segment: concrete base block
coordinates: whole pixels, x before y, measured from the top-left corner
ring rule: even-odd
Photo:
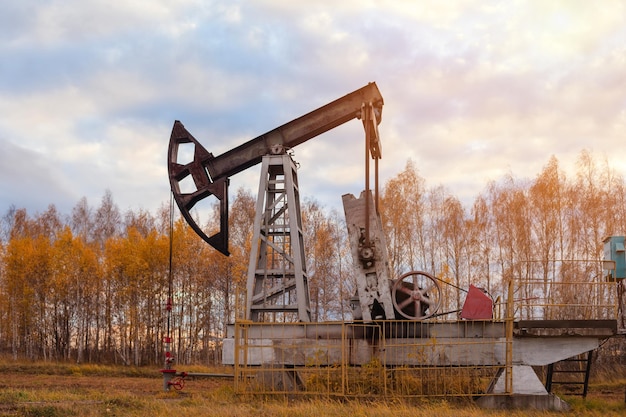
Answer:
[[[554,394],[544,395],[529,395],[517,394],[515,395],[504,395],[484,396],[475,401],[479,407],[489,409],[533,409],[542,410],[565,411],[570,411],[570,405]]]

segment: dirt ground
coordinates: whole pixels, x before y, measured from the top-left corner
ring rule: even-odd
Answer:
[[[118,392],[128,393],[139,396],[153,396],[163,393],[163,381],[159,372],[155,369],[155,377],[151,378],[143,377],[127,377],[64,375],[37,375],[21,373],[5,373],[0,381],[0,389],[29,390],[59,389],[72,390],[90,390],[107,392],[111,393]],[[219,378],[187,377],[181,393],[200,394],[215,390],[221,387],[233,387],[233,380],[229,378]],[[609,386],[598,386],[590,385],[587,399],[594,399],[615,401],[626,400],[626,387],[619,384]]]
[[[153,396],[163,392],[163,381],[159,373],[155,370],[156,378],[136,377],[86,376],[64,375],[41,375],[21,374],[17,373],[4,375],[4,379],[0,382],[0,389],[8,388],[22,390],[56,390],[60,389],[71,390],[84,390],[105,391],[111,393],[119,392],[141,396]],[[212,390],[224,385],[232,385],[232,379],[187,378],[182,392],[198,392]]]
[[[171,400],[189,400],[201,398],[206,402],[211,402],[211,393],[228,392],[232,393],[233,380],[225,378],[188,378],[182,391],[165,393],[163,389],[163,380],[156,369],[154,377],[135,377],[64,375],[48,375],[21,373],[5,373],[0,383],[0,416],[26,415],[84,415],[81,410],[94,409],[109,410],[105,403],[120,401],[119,398],[135,398],[142,403],[144,412],[146,403],[161,403]],[[591,386],[586,401],[600,403],[621,403],[626,401],[624,384],[615,384],[598,387]],[[26,393],[27,398],[22,398],[13,403],[2,401],[2,393]],[[113,413],[95,412],[89,415],[131,415],[125,412],[133,409],[133,404],[122,403],[122,412]],[[224,405],[230,401],[232,405],[239,400],[231,395],[231,400],[225,400]],[[47,413],[45,407],[54,407],[54,413]],[[40,411],[24,415],[23,410],[34,410]],[[58,412],[59,406],[63,406],[67,409],[63,413]],[[158,411],[149,415],[161,415]],[[72,409],[79,414],[67,412]],[[132,415],[144,415],[133,413]]]

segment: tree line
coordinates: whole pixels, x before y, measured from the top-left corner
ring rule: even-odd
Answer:
[[[163,362],[163,341],[169,329],[177,362],[213,364],[220,361],[220,341],[227,325],[243,315],[248,258],[256,197],[241,188],[231,200],[229,222],[231,257],[225,257],[202,241],[166,202],[155,214],[144,210],[121,212],[108,190],[97,207],[91,207],[83,197],[68,214],[59,213],[53,204],[43,213],[29,214],[24,208],[9,208],[0,221],[0,352],[15,359],[156,365]],[[390,273],[394,278],[414,269],[429,272],[444,282],[445,310],[456,311],[463,304],[463,290],[473,283],[492,294],[504,294],[503,282],[510,277],[534,276],[546,280],[563,278],[567,274],[589,275],[588,266],[568,261],[602,259],[602,238],[626,233],[626,182],[604,161],[599,161],[588,151],[580,152],[575,175],[568,179],[554,156],[532,180],[507,176],[489,183],[468,208],[443,186],[429,187],[412,160],[382,187],[379,206],[387,241]],[[313,320],[322,321],[351,319],[349,300],[356,288],[343,214],[327,209],[311,198],[302,203],[305,244]],[[168,321],[168,296],[171,288],[173,306]],[[520,284],[515,290],[526,297]],[[204,226],[215,229],[211,219]]]

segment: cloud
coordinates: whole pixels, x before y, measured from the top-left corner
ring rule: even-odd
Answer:
[[[44,211],[48,206],[61,198],[67,201],[78,199],[78,195],[72,192],[72,183],[63,175],[60,164],[55,164],[54,161],[37,152],[17,146],[0,138],[0,176],[2,180],[0,190],[0,201],[4,202],[4,211],[12,205],[18,208],[27,208],[31,214]],[[70,206],[65,204],[62,209],[67,210]]]
[[[552,155],[569,166],[583,148],[610,155],[609,162],[622,168],[626,153],[620,149],[625,124],[626,16],[624,3],[607,1],[598,4],[552,0],[523,2],[428,2],[419,7],[408,1],[323,1],[306,4],[273,0],[246,1],[138,0],[112,4],[101,0],[40,1],[28,0],[7,4],[0,18],[0,139],[7,152],[0,152],[6,163],[0,183],[0,204],[42,208],[51,203],[66,207],[85,195],[95,205],[108,188],[122,209],[137,207],[152,209],[169,199],[166,169],[166,150],[173,121],[179,119],[213,154],[219,154],[375,80],[386,100],[380,129],[384,156],[380,162],[381,184],[403,170],[407,160],[412,159],[430,186],[444,185],[469,205],[487,183],[507,173],[533,178]],[[358,194],[363,185],[363,132],[359,121],[353,121],[298,147],[295,156],[300,165],[301,193],[337,208],[343,193]],[[258,171],[249,170],[231,179],[234,188],[243,186],[257,192]],[[13,179],[16,161],[38,166]]]
[[[60,44],[93,41],[97,41],[103,38],[117,37],[121,34],[130,34],[150,28],[158,28],[165,33],[180,33],[181,19],[192,7],[197,10],[195,1],[177,0],[137,0],[113,3],[102,0],[54,0],[50,1],[24,0],[5,5],[2,22],[6,25],[9,45],[35,44],[49,48]]]

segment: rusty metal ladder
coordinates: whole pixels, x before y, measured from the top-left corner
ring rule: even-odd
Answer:
[[[549,365],[547,368],[546,382],[545,386],[547,391],[551,393],[552,389],[555,385],[568,386],[566,385],[582,386],[582,391],[567,393],[569,395],[576,395],[586,398],[588,391],[588,386],[592,360],[593,354],[593,350]],[[565,377],[565,375],[582,376],[582,381],[570,378]],[[561,374],[564,378],[555,380],[555,375]]]

